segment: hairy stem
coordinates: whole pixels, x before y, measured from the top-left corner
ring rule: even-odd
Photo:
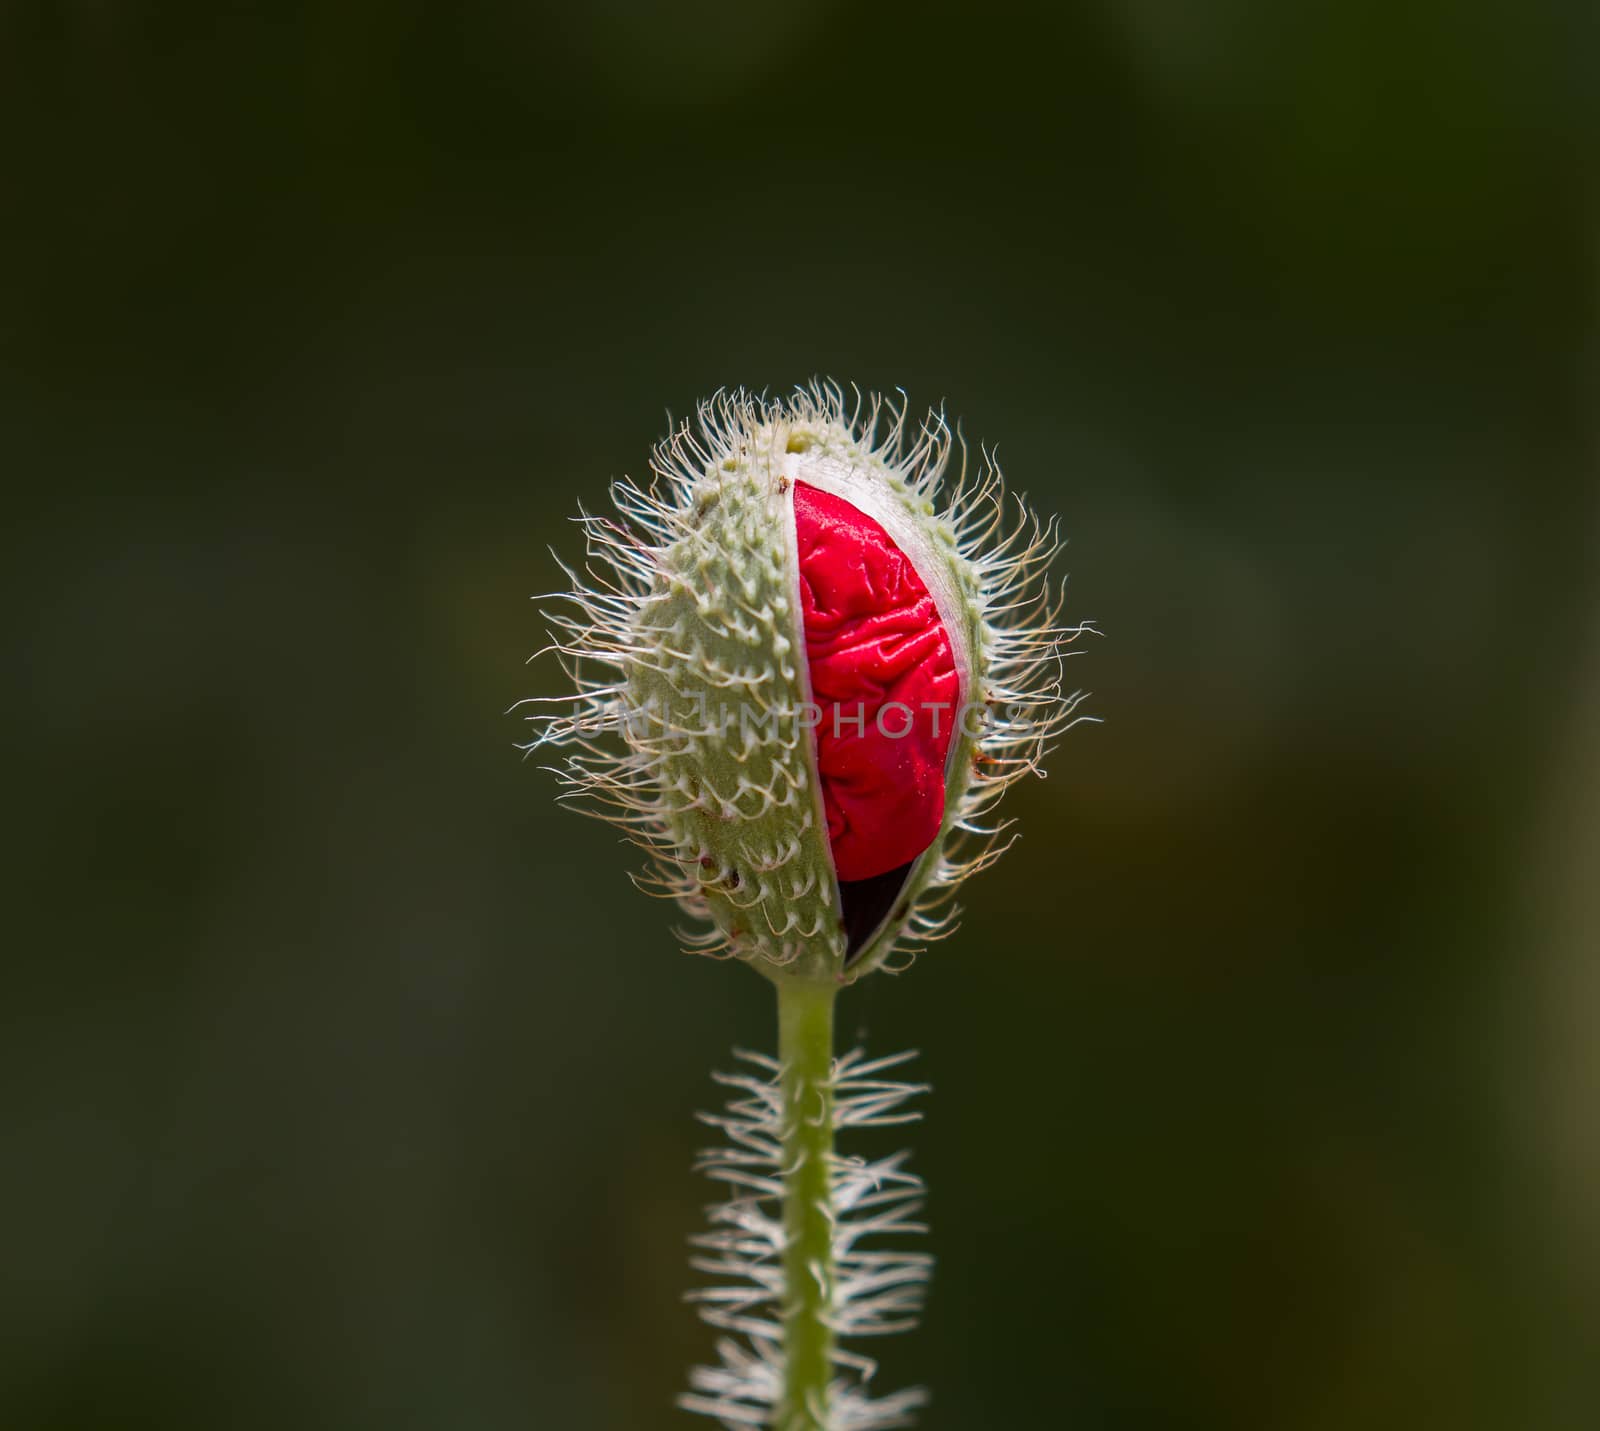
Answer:
[[[832,1074],[835,986],[787,977],[778,982],[780,1083],[783,1111],[783,1213],[785,1237],[784,1388],[775,1424],[779,1431],[830,1431],[829,1393],[835,1335],[831,1323],[836,1278],[831,1173],[834,1136]]]

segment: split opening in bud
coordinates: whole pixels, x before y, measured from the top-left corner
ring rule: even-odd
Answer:
[[[842,497],[798,480],[793,489],[800,585],[812,698],[822,712],[813,734],[830,845],[840,888],[849,958],[860,952],[889,916],[917,860],[939,837],[945,814],[949,758],[962,707],[961,681],[950,634],[926,581],[881,524]]]

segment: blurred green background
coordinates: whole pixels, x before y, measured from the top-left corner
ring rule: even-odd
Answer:
[[[936,1090],[914,1146],[932,1187],[938,1274],[923,1332],[885,1347],[885,1385],[932,1384],[926,1428],[1587,1429],[1600,1417],[1600,977],[1594,880],[1600,815],[1600,619],[1594,450],[1597,11],[1543,0],[1104,0],[1066,5],[633,3],[11,4],[0,5],[0,395],[13,937],[0,998],[0,1426],[17,1431],[299,1427],[349,1431],[605,1431],[692,1425],[670,1402],[710,1339],[683,1305],[685,1241],[709,1192],[688,1171],[713,1066],[774,1036],[766,988],[746,970],[682,958],[612,831],[556,811],[551,780],[516,755],[515,699],[560,690],[534,603],[579,539],[567,520],[718,384],[786,389],[817,374],[940,401],[1071,534],[1072,611],[1107,631],[1071,669],[1105,724],[1074,730],[1044,781],[1013,797],[1025,841],[971,890],[966,928],[906,975],[849,994],[843,1032],[882,1053],[914,1045]]]

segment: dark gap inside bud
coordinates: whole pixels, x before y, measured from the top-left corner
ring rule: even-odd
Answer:
[[[878,931],[894,906],[911,873],[915,860],[890,871],[864,879],[839,882],[844,927],[847,938],[846,967],[850,964]]]

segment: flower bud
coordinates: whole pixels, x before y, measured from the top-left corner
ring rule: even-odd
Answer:
[[[676,900],[701,926],[683,937],[690,948],[741,958],[768,973],[847,981],[953,928],[952,891],[1001,852],[981,818],[1006,787],[1038,765],[1079,699],[1061,694],[1060,659],[1073,631],[1058,626],[1060,594],[1048,581],[1056,536],[1017,500],[1009,520],[999,472],[987,462],[969,479],[965,463],[942,506],[939,501],[954,443],[942,415],[934,412],[908,441],[904,411],[873,399],[848,414],[838,389],[814,386],[783,402],[721,393],[654,452],[650,485],[613,484],[619,518],[584,516],[590,562],[567,594],[577,610],[556,615],[554,641],[580,691],[574,712],[532,717],[541,729],[532,744],[574,747],[557,774],[586,807],[621,826],[653,855],[644,886]]]

